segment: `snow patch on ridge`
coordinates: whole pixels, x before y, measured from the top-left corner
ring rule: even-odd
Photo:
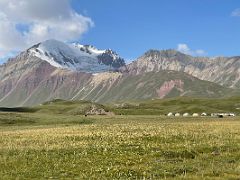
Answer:
[[[39,58],[49,63],[53,66],[58,68],[67,69],[74,71],[82,71],[86,72],[95,73],[110,71],[114,69],[109,64],[107,65],[100,61],[99,56],[103,55],[105,53],[109,53],[113,61],[118,59],[119,58],[120,58],[117,54],[110,50],[98,50],[97,48],[88,45],[86,46],[74,43],[75,44],[66,44],[62,42],[55,40],[48,40],[46,41],[36,45],[29,49],[29,51],[31,55]]]

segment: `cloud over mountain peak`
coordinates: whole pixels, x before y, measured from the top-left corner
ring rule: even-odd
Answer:
[[[11,51],[20,51],[29,46],[38,42],[46,40],[52,38],[57,39],[63,41],[69,41],[79,39],[90,27],[95,26],[91,18],[82,15],[78,13],[71,7],[70,0],[50,0],[40,0],[0,0],[0,54],[8,53]]]

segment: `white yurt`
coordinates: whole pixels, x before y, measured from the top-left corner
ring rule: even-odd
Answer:
[[[176,117],[180,117],[182,115],[180,113],[176,113],[175,116]]]
[[[194,117],[198,117],[200,115],[197,113],[193,113],[192,117],[193,116]]]

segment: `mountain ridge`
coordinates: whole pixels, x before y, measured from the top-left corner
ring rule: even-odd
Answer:
[[[36,44],[27,50],[31,56],[34,56],[46,61],[53,66],[58,68],[67,69],[75,71],[86,71],[92,73],[102,72],[107,71],[113,71],[117,70],[120,66],[125,66],[125,62],[123,58],[122,58],[115,52],[109,49],[105,50],[100,50],[92,46],[86,45],[77,44],[77,43],[72,44],[68,44],[55,40],[48,40],[41,43]]]
[[[216,83],[227,87],[236,88],[240,88],[240,56],[228,57],[217,57],[213,58],[205,57],[195,57],[188,55],[182,53],[174,50],[164,50],[160,51],[156,50],[150,50],[136,60],[129,64],[125,67],[121,68],[122,72],[127,72],[131,73],[136,74],[154,71],[157,72],[163,70],[171,70],[184,72],[189,74],[200,79]]]
[[[41,43],[35,45],[11,59],[5,64],[0,66],[0,106],[12,107],[21,106],[30,106],[40,104],[46,101],[50,101],[53,99],[78,100],[88,100],[96,102],[107,103],[118,101],[157,99],[182,96],[187,96],[211,98],[215,98],[225,96],[238,95],[238,91],[212,82],[198,79],[193,69],[191,73],[185,71],[185,66],[191,71],[190,67],[197,68],[197,72],[203,72],[210,60],[200,57],[195,58],[174,50],[167,50],[161,51],[151,50],[146,53],[135,61],[126,66],[123,59],[112,50],[101,50],[89,45],[84,46],[76,44],[72,44],[83,56],[79,56],[78,62],[86,62],[86,55],[98,66],[103,61],[106,63],[101,71],[94,71],[93,66],[83,66],[83,68],[77,69],[68,68],[67,63],[75,58],[75,54],[72,55],[72,49],[67,45],[59,45],[59,42],[54,41],[58,46],[41,49]],[[67,67],[59,67],[44,59],[40,56],[33,54],[42,51],[43,56],[45,53],[52,58],[57,57],[54,62],[64,61]],[[113,64],[115,60],[119,62],[114,70],[110,68]],[[60,58],[54,53],[58,54]],[[80,65],[76,63],[76,66]]]

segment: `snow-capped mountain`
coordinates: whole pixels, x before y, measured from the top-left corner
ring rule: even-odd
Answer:
[[[125,66],[125,62],[123,58],[122,58],[116,53],[110,49],[106,50],[100,50],[92,46],[88,45],[83,45],[75,43],[73,44],[68,44],[55,40],[48,40],[41,43],[35,45],[31,47],[28,51],[30,55],[46,61],[55,67],[63,69],[67,69],[75,71],[80,71],[92,73],[96,73],[110,71],[116,71],[119,67]]]
[[[128,65],[125,65],[124,60],[111,50],[99,50],[92,46],[85,46],[78,44],[67,44],[54,40],[49,40],[44,42],[37,44],[15,57],[10,59],[0,67],[0,106],[9,107],[36,105],[54,99],[81,100],[87,100],[104,103],[111,102],[164,98],[181,96],[202,97],[208,98],[213,97],[238,96],[239,90],[224,87],[219,84],[223,84],[228,87],[240,87],[239,75],[240,57],[224,58],[218,58],[212,59],[208,58],[192,57],[173,50],[157,51],[152,50],[146,53],[135,61]],[[217,82],[218,84],[212,82]]]

